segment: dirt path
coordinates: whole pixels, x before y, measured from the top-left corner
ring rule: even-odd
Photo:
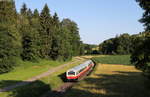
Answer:
[[[142,75],[142,72],[134,68],[134,66],[120,65],[101,64],[99,66],[98,64],[96,71],[90,76],[86,78],[82,81],[78,83],[71,89],[65,93],[63,97],[150,97],[150,84],[149,80]]]
[[[68,65],[71,64],[77,63],[78,62],[82,60],[83,60],[83,58],[77,57],[76,56],[75,61],[67,63],[68,64],[64,64],[49,70],[48,71],[36,76],[26,80],[23,82],[19,83],[6,87],[5,87],[1,89],[0,88],[0,93],[10,91],[15,88],[26,85],[35,81],[42,78],[52,74],[53,73],[58,71],[62,68],[63,68]]]

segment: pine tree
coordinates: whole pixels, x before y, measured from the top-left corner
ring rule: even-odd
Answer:
[[[29,10],[28,8],[27,13],[27,17],[29,21],[30,25],[32,21],[31,20],[33,16],[33,14],[30,8]]]
[[[25,2],[22,6],[21,11],[20,11],[23,16],[26,16],[27,14],[27,10],[28,10],[26,5]]]
[[[58,51],[59,55],[58,59],[61,60],[65,61],[71,59],[72,57],[72,47],[70,41],[70,34],[68,33],[70,33],[68,29],[64,27],[61,27],[59,31],[59,35],[60,35],[59,39],[60,41],[59,50]]]
[[[33,16],[31,21],[31,25],[34,30],[34,33],[33,38],[36,45],[36,55],[39,57],[41,57],[40,52],[41,47],[40,44],[40,18],[39,13],[37,9],[35,9],[33,13]]]
[[[52,26],[51,31],[52,29],[52,42],[50,55],[53,60],[54,60],[58,59],[59,55],[59,49],[62,49],[58,47],[61,45],[60,44],[60,38],[61,36],[59,34],[60,25],[59,16],[58,18],[57,13],[55,13],[52,19]]]
[[[22,8],[21,9],[21,22],[20,26],[21,24],[20,32],[22,35],[22,52],[21,56],[23,60],[34,61],[36,61],[38,56],[38,52],[37,43],[38,40],[37,39],[38,32],[37,31],[32,25],[33,24],[32,21],[33,15],[31,9],[27,9],[26,4],[23,4]]]
[[[13,0],[9,1],[10,2],[6,1],[0,1],[0,73],[5,72],[6,72],[12,69],[15,64],[16,66],[16,60],[15,62],[16,57],[19,57],[20,56],[21,48],[21,41],[20,43],[21,38],[19,33],[17,29],[17,22],[16,24],[17,18],[17,14],[15,13],[17,13],[15,8],[15,4]]]
[[[40,41],[41,45],[40,43],[41,48],[40,53],[41,51],[41,56],[44,58],[50,58],[50,55],[49,57],[51,50],[52,40],[52,36],[51,27],[52,21],[49,8],[48,8],[47,4],[46,4],[43,9],[40,15],[40,27],[41,25],[40,30],[40,34],[41,38]]]
[[[33,18],[39,18],[39,13],[37,9],[35,9],[33,13]]]

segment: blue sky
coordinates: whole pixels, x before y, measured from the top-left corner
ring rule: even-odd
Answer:
[[[80,34],[81,38],[84,43],[94,44],[98,44],[105,40],[116,36],[117,35],[124,33],[135,34],[140,32],[143,31],[143,27],[141,23],[137,22],[142,16],[143,11],[135,1],[136,0],[15,0],[16,2],[17,10],[19,11],[24,1],[27,5],[29,9],[30,7],[33,11],[36,7],[40,12],[42,9],[46,2],[47,3],[51,11],[51,15],[52,14],[56,11],[62,21],[63,18],[69,18],[77,23],[80,30]]]

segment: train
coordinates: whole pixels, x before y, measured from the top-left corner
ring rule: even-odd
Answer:
[[[93,61],[91,60],[87,60],[89,61],[85,61],[84,63],[74,67],[68,70],[67,69],[66,76],[67,80],[70,81],[77,81],[83,76],[89,72],[93,69],[95,65]]]

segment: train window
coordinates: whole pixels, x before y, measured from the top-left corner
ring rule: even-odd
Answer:
[[[75,72],[74,71],[70,71],[69,70],[68,75],[75,75]]]

